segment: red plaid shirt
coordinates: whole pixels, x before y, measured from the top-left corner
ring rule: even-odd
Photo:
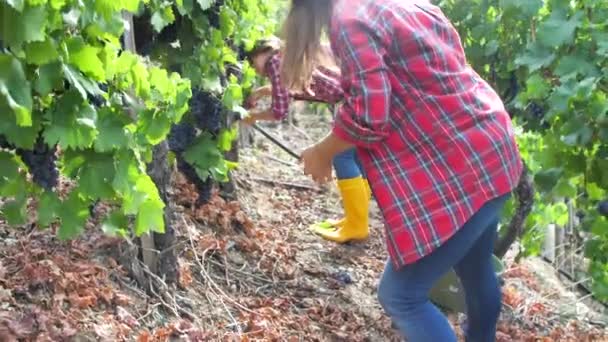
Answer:
[[[314,71],[310,88],[313,93],[290,93],[281,81],[280,70],[281,59],[280,54],[277,53],[268,60],[266,66],[266,76],[270,79],[272,90],[272,103],[271,107],[276,119],[281,120],[287,116],[291,98],[304,101],[322,102],[330,104],[335,104],[343,98],[343,93],[339,78],[339,74],[327,68],[321,67]]]
[[[467,63],[459,35],[441,11],[427,1],[367,0],[336,0],[330,30],[332,49],[340,63],[345,100],[337,111],[333,133],[355,145],[376,199],[384,217],[387,247],[392,260],[397,268],[416,261],[434,251],[460,229],[472,215],[491,199],[510,192],[517,185],[522,169],[522,165],[510,119],[499,96]]]

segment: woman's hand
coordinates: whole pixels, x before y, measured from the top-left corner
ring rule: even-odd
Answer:
[[[263,97],[270,96],[271,94],[271,87],[267,86],[262,86],[264,87],[255,88],[257,89],[253,90],[249,96],[246,101],[247,105],[251,108],[256,106],[258,100]]]
[[[301,153],[301,161],[304,167],[304,172],[306,175],[310,175],[315,182],[322,184],[329,182],[332,178],[332,156],[327,153],[322,142],[308,148]]]
[[[251,113],[246,117],[242,119],[241,120],[242,123],[250,126],[255,124],[256,123],[258,119],[256,114]]]
[[[304,165],[304,173],[311,176],[314,181],[322,184],[332,180],[332,161],[335,155],[354,147],[352,144],[339,138],[331,132],[326,137],[316,144],[303,151],[301,155],[301,161]]]

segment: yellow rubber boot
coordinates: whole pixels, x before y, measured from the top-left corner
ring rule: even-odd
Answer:
[[[368,219],[370,192],[366,181],[360,177],[356,178],[348,179],[338,181],[338,185],[341,195],[345,212],[345,218],[343,223],[336,230],[318,229],[314,231],[325,239],[340,243],[363,240],[367,239],[369,234]]]
[[[312,226],[318,229],[333,230],[335,230],[343,226],[346,221],[345,217],[339,220],[329,219],[314,225]],[[371,198],[371,189],[367,180],[368,179],[362,179],[365,185],[365,188],[367,192],[367,200],[369,201]]]

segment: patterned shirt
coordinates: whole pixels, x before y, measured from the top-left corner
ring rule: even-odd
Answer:
[[[311,93],[304,92],[298,93],[288,91],[281,81],[280,72],[281,59],[280,54],[276,53],[267,61],[266,68],[266,76],[270,79],[272,90],[272,103],[271,107],[276,119],[281,120],[287,116],[290,102],[290,99],[334,104],[340,101],[344,97],[339,78],[339,74],[327,68],[321,67],[317,68],[313,73],[310,87]]]
[[[423,0],[336,0],[329,32],[333,52],[340,63],[345,99],[337,111],[333,131],[339,137],[356,145],[358,154],[385,221],[386,243],[392,261],[397,268],[415,262],[433,251],[451,237],[488,201],[511,191],[517,184],[523,168],[510,119],[499,96],[467,63],[458,33],[439,8]]]

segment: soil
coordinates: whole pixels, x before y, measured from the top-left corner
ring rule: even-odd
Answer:
[[[152,288],[143,288],[134,281],[122,257],[132,242],[105,236],[99,230],[99,220],[92,220],[81,238],[68,242],[57,241],[52,230],[40,231],[31,225],[11,229],[0,221],[0,341],[355,341],[400,341],[399,337],[379,305],[376,296],[376,287],[387,257],[384,246],[382,221],[374,202],[371,207],[370,238],[363,243],[340,245],[320,239],[308,230],[309,225],[320,219],[340,217],[342,209],[335,185],[320,187],[304,176],[297,162],[258,133],[254,146],[241,149],[239,167],[234,173],[240,202],[227,202],[215,196],[209,204],[196,209],[194,189],[179,176],[175,176],[172,194],[175,223],[179,237],[175,248],[179,256],[180,277],[178,286],[165,285],[162,279],[154,279]],[[503,289],[504,308],[499,326],[497,341],[608,341],[606,315],[586,305],[573,287],[560,281],[554,271],[540,259],[530,258],[517,264],[508,256]],[[287,124],[265,125],[265,129],[299,152],[326,133],[330,125],[330,113],[315,113],[302,108],[297,116],[298,128]],[[462,315],[448,314],[450,320],[461,338]],[[99,216],[107,209],[102,205],[97,208]]]

